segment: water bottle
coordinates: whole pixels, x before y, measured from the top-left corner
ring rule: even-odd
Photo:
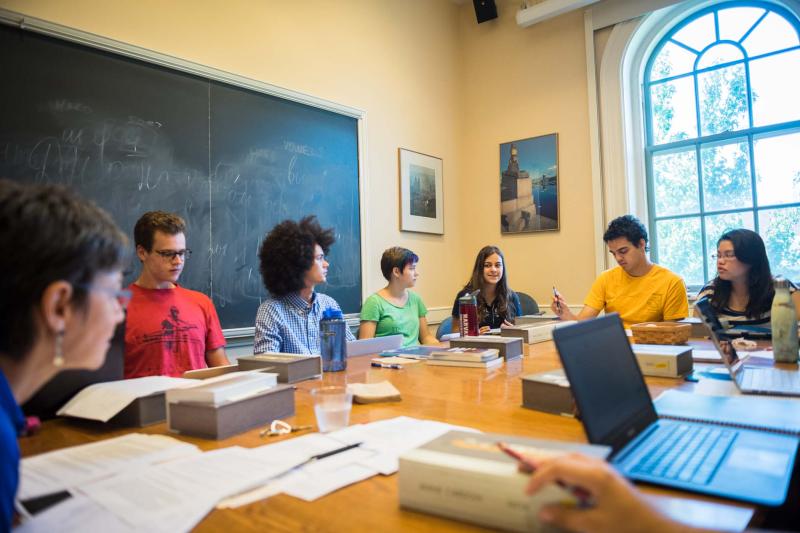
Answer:
[[[321,353],[323,371],[341,371],[345,370],[347,365],[346,354],[346,331],[347,325],[344,319],[341,311],[337,309],[328,308],[323,311],[323,315],[320,321]]]
[[[459,307],[459,329],[461,337],[470,336],[479,336],[479,328],[477,310],[477,296],[479,289],[473,292],[465,294],[458,299]]]
[[[786,363],[798,363],[798,342],[796,310],[789,289],[789,281],[781,277],[777,277],[774,282],[775,293],[772,304],[771,314],[772,343],[775,362]]]

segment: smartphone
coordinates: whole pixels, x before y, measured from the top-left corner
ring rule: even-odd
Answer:
[[[562,311],[559,298],[558,297],[558,292],[554,285],[552,288],[553,290],[553,294],[556,300],[556,305],[559,315]]]

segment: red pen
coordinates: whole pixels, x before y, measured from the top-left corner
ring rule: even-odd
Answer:
[[[532,473],[536,470],[536,466],[530,459],[511,447],[507,444],[503,442],[498,442],[497,445],[499,449],[520,463],[526,473]],[[578,501],[580,507],[589,507],[593,506],[593,502],[591,494],[584,488],[568,485],[560,480],[556,480],[557,485],[571,493]]]

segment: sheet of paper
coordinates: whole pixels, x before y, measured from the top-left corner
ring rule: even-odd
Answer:
[[[266,480],[280,471],[281,467],[267,465],[255,459],[248,449],[237,447],[230,447],[187,458],[177,460],[102,480],[79,488],[80,492],[130,525],[147,531],[178,513],[188,509],[204,509],[207,513],[223,498],[264,484]]]
[[[83,389],[63,406],[56,414],[60,416],[69,416],[106,422],[132,403],[135,399],[174,388],[179,388],[198,384],[197,380],[159,376],[150,376],[139,378],[94,384]]]
[[[21,463],[20,486],[17,497],[22,500],[80,486],[83,484],[147,465],[202,453],[196,446],[165,436],[135,433],[84,445],[66,448],[23,459]]]

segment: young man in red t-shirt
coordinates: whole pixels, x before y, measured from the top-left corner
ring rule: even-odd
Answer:
[[[146,212],[136,223],[134,233],[136,252],[142,266],[139,278],[129,286],[132,296],[127,313],[125,339],[125,378],[155,375],[179,376],[187,370],[230,364],[224,352],[225,341],[214,305],[206,295],[179,286],[177,281],[191,253],[186,247],[184,219],[174,214],[158,211]]]

